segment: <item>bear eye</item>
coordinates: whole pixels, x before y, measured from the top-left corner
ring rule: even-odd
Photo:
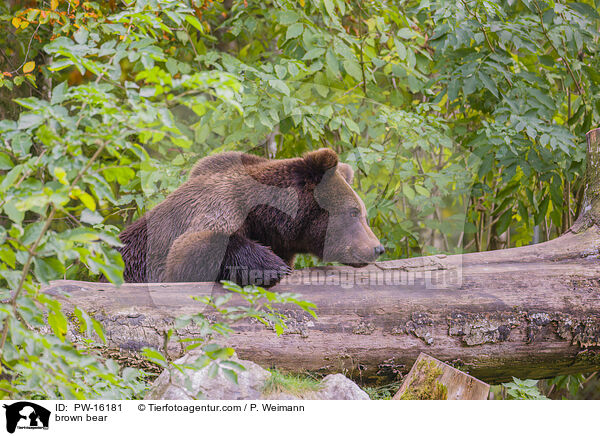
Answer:
[[[358,208],[352,208],[350,211],[351,218],[352,217],[358,217],[360,213],[360,212]]]

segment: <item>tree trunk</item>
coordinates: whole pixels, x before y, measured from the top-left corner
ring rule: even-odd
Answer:
[[[581,216],[566,234],[552,241],[530,246],[487,252],[448,256],[442,255],[382,262],[364,268],[324,267],[296,271],[273,289],[277,291],[299,293],[317,305],[317,321],[295,308],[282,309],[290,318],[287,332],[279,337],[259,324],[246,321],[234,326],[235,332],[227,339],[241,358],[287,370],[306,370],[329,373],[342,371],[364,382],[382,383],[408,371],[422,351],[490,383],[509,380],[511,376],[539,379],[564,374],[600,370],[600,265],[598,258],[600,243],[599,221],[600,211],[600,133],[598,129],[588,133],[588,153],[587,189]],[[189,295],[205,295],[223,290],[213,283],[126,284],[119,288],[109,284],[66,281],[56,281],[44,290],[51,293],[69,292],[68,305],[75,304],[90,312],[105,326],[109,346],[138,351],[143,346],[163,347],[163,331],[170,327],[174,317],[204,310],[200,303],[191,300]],[[180,344],[172,343],[168,351],[174,356],[183,353]],[[177,332],[184,338],[197,334],[192,328]]]

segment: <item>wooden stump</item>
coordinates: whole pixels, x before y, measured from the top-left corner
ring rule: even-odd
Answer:
[[[422,352],[403,382],[398,392],[394,395],[393,400],[422,400],[426,399],[437,400],[484,400],[488,398],[490,386],[483,382],[436,359]]]

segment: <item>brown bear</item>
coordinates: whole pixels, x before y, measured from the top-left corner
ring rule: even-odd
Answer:
[[[128,282],[179,282],[232,280],[238,283],[271,286],[291,271],[296,253],[310,253],[326,261],[334,261],[355,266],[363,266],[377,258],[385,250],[368,226],[365,205],[351,187],[353,172],[350,166],[338,162],[338,155],[332,150],[324,148],[306,154],[301,158],[271,160],[238,152],[224,153],[200,159],[190,173],[189,179],[162,202],[123,231],[119,236],[124,246],[119,249],[125,262],[124,279]]]

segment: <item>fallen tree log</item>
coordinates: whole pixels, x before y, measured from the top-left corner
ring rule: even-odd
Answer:
[[[317,305],[318,320],[313,319],[299,309],[282,308],[290,318],[288,331],[279,337],[261,325],[246,320],[240,323],[228,340],[242,358],[288,370],[307,370],[327,373],[343,371],[351,377],[377,383],[407,372],[422,351],[489,383],[509,380],[511,376],[539,379],[564,374],[600,370],[600,263],[598,259],[600,244],[600,129],[588,133],[588,181],[581,214],[571,230],[557,239],[537,245],[487,252],[448,256],[443,255],[382,262],[364,268],[326,267],[296,271],[273,289],[280,292],[296,292]],[[135,351],[145,346],[162,347],[164,331],[171,326],[174,317],[204,310],[200,303],[191,300],[190,295],[205,295],[224,291],[214,283],[126,284],[118,288],[110,284],[66,281],[55,281],[43,290],[55,295],[70,294],[63,299],[69,305],[76,305],[91,313],[104,325],[109,346]],[[168,350],[174,357],[183,352],[180,344],[173,343]],[[183,338],[198,334],[192,327],[177,333]]]

